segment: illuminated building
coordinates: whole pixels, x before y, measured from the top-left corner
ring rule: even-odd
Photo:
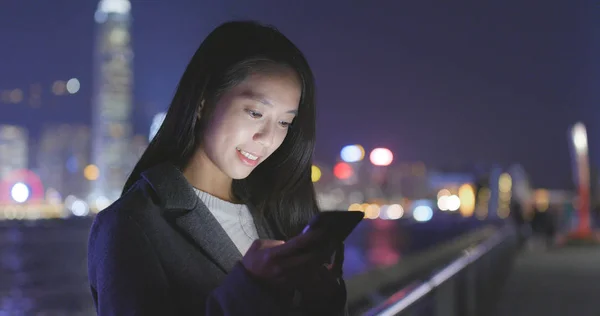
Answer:
[[[21,127],[9,125],[0,125],[0,181],[7,179],[13,173],[18,170],[28,168],[28,135],[27,130]]]
[[[125,181],[133,166],[130,147],[131,131],[130,117],[132,110],[132,87],[133,83],[132,68],[133,55],[130,44],[130,11],[131,5],[128,0],[100,0],[95,16],[98,29],[94,70],[95,77],[93,103],[93,142],[92,155],[94,164],[98,167],[99,177],[94,183],[93,194],[105,197],[112,201],[118,198]]]
[[[85,197],[89,194],[90,184],[84,177],[84,169],[89,163],[90,131],[87,126],[79,125],[70,125],[65,124],[57,126],[48,126],[43,129],[38,145],[37,158],[38,173],[45,187],[54,189],[64,197],[68,195],[74,195],[80,197]]]

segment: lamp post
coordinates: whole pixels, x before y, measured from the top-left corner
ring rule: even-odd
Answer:
[[[586,128],[581,122],[577,122],[570,130],[570,141],[573,166],[573,171],[574,181],[577,187],[578,203],[577,209],[578,219],[578,224],[575,230],[571,232],[570,237],[574,239],[589,239],[591,235],[590,200],[590,173],[588,153],[588,142]]]

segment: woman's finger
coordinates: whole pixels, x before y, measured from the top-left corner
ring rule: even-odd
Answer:
[[[289,240],[289,241],[282,245],[269,249],[271,257],[282,257],[291,255],[301,251],[304,251],[308,249],[318,247],[325,233],[321,230],[315,230],[297,236]]]
[[[293,270],[298,269],[306,270],[307,273],[311,272],[317,268],[321,263],[321,255],[317,252],[307,252],[296,255],[290,256],[283,258],[279,258],[277,263],[285,273],[285,272]]]

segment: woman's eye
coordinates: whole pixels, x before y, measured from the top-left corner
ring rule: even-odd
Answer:
[[[258,112],[251,110],[246,110],[246,112],[251,116],[249,117],[256,118],[261,118],[262,116],[262,114]]]
[[[281,123],[280,121],[280,125],[285,128],[289,128],[290,127],[292,123],[290,122],[286,122],[282,121]]]

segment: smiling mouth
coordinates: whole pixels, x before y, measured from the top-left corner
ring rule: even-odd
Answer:
[[[236,150],[242,154],[245,157],[253,161],[255,161],[259,159],[260,157],[247,152],[242,150],[241,149],[236,147]]]

